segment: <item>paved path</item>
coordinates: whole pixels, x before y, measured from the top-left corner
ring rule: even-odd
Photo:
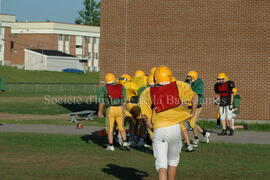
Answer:
[[[246,131],[235,131],[235,132],[234,136],[218,136],[217,134],[213,133],[211,133],[210,140],[212,142],[229,142],[245,144],[270,144],[270,132],[264,132]]]
[[[33,125],[13,124],[4,124],[0,126],[0,132],[23,132],[36,133],[57,134],[82,135],[89,134],[90,134],[96,131],[103,129],[102,127],[92,126],[85,126],[85,127],[81,129],[77,129],[75,125],[74,126],[52,125]],[[234,136],[217,136],[217,134],[213,133],[211,133],[210,140],[212,142],[230,142],[234,143],[253,144],[270,144],[270,132],[264,132],[244,131],[236,131]]]

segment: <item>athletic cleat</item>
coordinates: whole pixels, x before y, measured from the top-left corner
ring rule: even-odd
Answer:
[[[110,151],[114,151],[115,150],[113,145],[108,145],[105,149],[105,150]]]
[[[233,136],[234,135],[234,131],[235,130],[231,129],[230,130],[229,136]]]
[[[193,139],[193,148],[197,148],[199,144],[199,139],[195,139],[194,141]]]
[[[120,146],[123,145],[123,141],[121,136],[119,134],[118,137],[118,142]]]
[[[187,152],[190,152],[194,150],[193,145],[194,144],[191,144],[187,146]]]
[[[223,136],[227,135],[227,131],[226,130],[222,130],[222,132],[218,133],[219,136]]]
[[[204,137],[205,142],[208,143],[210,142],[210,139],[209,138],[211,134],[208,132],[207,131]]]
[[[127,142],[123,142],[123,147],[122,145],[123,150],[129,151],[130,149],[130,148]]]
[[[148,144],[144,144],[145,149],[146,148],[149,148],[151,146]]]

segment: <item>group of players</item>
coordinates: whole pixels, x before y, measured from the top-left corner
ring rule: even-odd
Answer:
[[[176,168],[179,162],[179,157],[182,147],[182,135],[188,151],[192,151],[198,147],[199,142],[198,133],[202,134],[205,142],[209,143],[210,133],[196,124],[197,119],[205,102],[204,93],[204,83],[196,71],[188,71],[185,81],[177,81],[169,67],[161,66],[160,67],[151,69],[147,77],[144,72],[140,70],[135,71],[134,78],[127,74],[121,75],[118,79],[111,73],[106,74],[105,79],[105,85],[101,87],[98,91],[99,108],[98,117],[104,117],[104,110],[106,109],[107,134],[109,143],[105,150],[114,151],[113,139],[114,141],[115,124],[117,125],[117,129],[121,138],[119,142],[124,150],[129,150],[130,146],[139,145],[145,145],[145,140],[148,136],[152,141],[153,150],[156,161],[156,168],[158,173],[159,179],[165,179],[168,177],[174,179],[176,172]],[[219,116],[222,126],[222,131],[218,135],[227,135],[227,131],[229,131],[228,135],[234,135],[234,118],[239,113],[240,103],[240,98],[234,85],[233,81],[229,81],[225,73],[219,73],[217,77],[217,82],[215,85],[215,102],[219,107]],[[191,144],[188,132],[189,129],[193,129],[194,139]],[[129,139],[127,136],[125,128],[125,124],[129,124]]]

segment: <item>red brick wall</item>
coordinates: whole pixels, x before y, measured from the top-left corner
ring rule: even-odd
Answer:
[[[70,38],[70,54],[74,56],[76,56],[76,51],[75,53],[76,49],[75,42],[76,40],[74,35],[71,35]]]
[[[227,73],[230,79],[235,81],[241,96],[241,114],[238,119],[257,120],[270,120],[270,95],[269,91],[270,83],[270,53],[269,49],[270,45],[269,31],[270,27],[269,19],[270,15],[270,0],[264,0],[257,1],[251,0],[236,0],[232,1],[224,0],[214,1],[210,0],[192,1],[168,0],[128,0],[127,11],[127,24],[125,22],[126,14],[126,0],[119,0],[115,1],[103,0],[101,6],[101,30],[100,61],[101,75],[103,79],[105,73],[112,72],[118,76],[126,71],[131,74],[137,69],[141,69],[148,72],[152,66],[167,65],[172,69],[177,79],[183,80],[187,72],[194,69],[199,72],[200,76],[205,82],[206,87],[205,92],[207,98],[213,97],[213,86],[216,81],[216,76],[218,72],[223,72]],[[209,118],[214,118],[216,110],[215,105],[206,105],[201,116]],[[125,44],[127,48],[126,51],[126,62],[125,59]],[[125,33],[127,33],[127,39],[125,39]],[[127,31],[124,30],[127,25]]]
[[[8,43],[14,42],[14,46],[12,50],[12,64],[24,64],[24,48],[33,49],[41,49],[54,50],[58,50],[58,35],[52,34],[12,34],[10,40],[8,40]],[[6,50],[8,49],[5,49],[5,53],[9,53]]]
[[[9,27],[5,27],[4,30],[4,49],[5,47],[4,52],[4,60],[6,60],[11,61],[12,57],[11,43],[12,37],[11,32],[11,28]]]

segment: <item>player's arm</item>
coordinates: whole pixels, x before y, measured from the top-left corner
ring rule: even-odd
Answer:
[[[151,106],[152,104],[150,94],[150,88],[148,88],[144,90],[141,95],[139,99],[139,107],[140,105],[142,115],[145,121],[148,128],[152,130],[153,129],[153,125],[151,120],[152,118],[152,111],[153,113]]]
[[[198,95],[196,94],[194,94],[192,98],[192,112],[190,117],[192,117],[190,118],[194,117],[198,106]]]
[[[196,94],[195,93],[191,88],[191,86],[183,82],[179,82],[178,85],[178,87],[180,91],[180,98],[182,103],[185,104],[188,102],[190,103],[191,101],[192,107],[192,112],[190,116],[191,119],[195,114],[198,106],[198,95]]]
[[[122,96],[123,94],[122,102],[123,102],[122,106],[122,110],[123,116],[126,116],[126,89],[123,85],[122,88]]]
[[[153,130],[153,126],[152,121],[148,118],[146,117],[144,118],[147,126],[150,130]]]
[[[231,99],[230,103],[231,101],[230,106],[231,111],[233,108],[234,95],[232,93],[231,95]]]
[[[103,112],[105,104],[106,103],[100,103],[98,107],[98,116],[99,118],[103,118],[104,117]]]
[[[105,104],[104,99],[104,94],[103,87],[100,87],[98,90],[97,96],[98,98],[98,104],[99,102],[98,109],[98,116],[99,118],[103,118],[104,117],[103,112]]]
[[[233,108],[234,97],[233,93],[234,83],[232,82],[230,83],[229,84],[229,92],[231,96],[230,103],[230,110],[234,109]]]
[[[214,99],[214,104],[218,105],[220,101],[220,97],[218,89],[218,85],[216,84],[215,83],[214,90],[215,94]]]

